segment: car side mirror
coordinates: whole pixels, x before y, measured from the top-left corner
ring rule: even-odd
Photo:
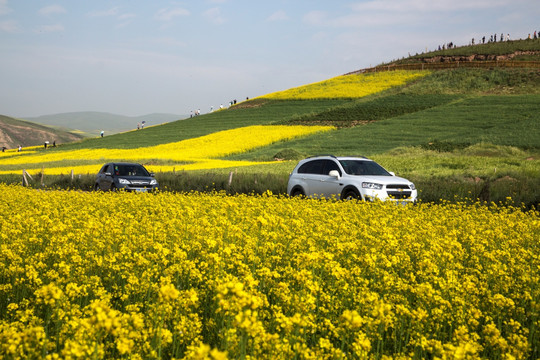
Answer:
[[[150,173],[150,175],[149,173],[150,177],[155,177],[155,173]]]
[[[388,172],[393,176],[395,176],[395,173],[393,172]]]
[[[338,171],[336,170],[332,170],[329,172],[329,176],[334,177],[337,179],[341,178],[340,177],[340,175]]]

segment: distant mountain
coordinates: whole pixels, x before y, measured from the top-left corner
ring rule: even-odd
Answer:
[[[157,113],[134,117],[102,112],[72,112],[70,113],[64,113],[25,118],[26,120],[45,125],[77,130],[93,135],[98,135],[103,129],[108,135],[134,129],[144,121],[146,126],[155,125],[186,118],[186,116],[171,114]]]
[[[16,148],[19,144],[24,147],[29,146],[44,145],[45,141],[49,141],[50,145],[54,143],[59,144],[71,142],[79,140],[83,138],[82,134],[67,131],[42,125],[1,115],[0,116],[0,148],[5,147],[8,149]]]

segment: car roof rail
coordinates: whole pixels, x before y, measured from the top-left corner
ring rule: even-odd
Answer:
[[[315,155],[307,157],[308,158],[323,157],[329,157],[338,158],[334,155],[330,154],[318,154],[316,155]]]
[[[362,155],[349,155],[345,156],[341,156],[345,158],[345,157],[348,158],[361,158],[371,160],[367,157]]]

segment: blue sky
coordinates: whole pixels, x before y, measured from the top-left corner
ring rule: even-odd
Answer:
[[[133,116],[158,112],[184,115],[199,108],[204,113],[234,99],[239,100],[318,81],[437,47],[451,41],[459,45],[467,44],[474,38],[509,32],[511,39],[524,38],[540,28],[540,5],[537,0],[371,0],[365,1],[279,0],[265,1],[243,0],[156,1],[142,0],[81,1],[65,0],[0,0],[0,114],[18,117],[26,117],[75,111],[100,111]]]

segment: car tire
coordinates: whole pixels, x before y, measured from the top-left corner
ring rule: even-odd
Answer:
[[[101,189],[98,183],[97,182],[94,186],[94,191],[100,191]]]
[[[115,184],[113,183],[110,188],[110,191],[114,191],[113,192],[117,191],[117,188]]]
[[[305,194],[302,188],[294,188],[291,192],[290,196],[293,197],[305,196]]]
[[[362,198],[356,189],[355,189],[349,188],[351,189],[346,189],[343,193],[341,199],[346,201],[357,200],[355,201],[362,200]]]

